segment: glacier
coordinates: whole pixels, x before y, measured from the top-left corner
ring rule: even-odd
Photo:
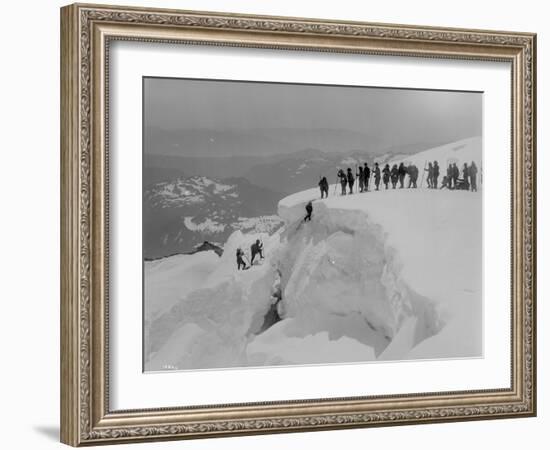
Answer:
[[[286,224],[274,234],[234,231],[225,243],[223,256],[219,257],[212,251],[168,257],[157,261],[145,262],[144,365],[147,371],[387,361],[444,358],[481,357],[483,352],[482,251],[482,194],[462,191],[419,189],[388,190],[319,199],[319,189],[310,189],[286,197],[279,202],[278,215]],[[443,167],[450,158],[480,164],[479,137],[411,156],[409,160],[422,169],[425,158],[438,159]],[[235,253],[240,246],[249,256],[250,245],[257,239],[263,240],[265,259],[248,270],[237,271]],[[313,220],[304,224],[305,204],[313,200]]]

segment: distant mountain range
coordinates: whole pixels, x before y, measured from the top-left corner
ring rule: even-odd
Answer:
[[[194,176],[188,178],[180,177],[173,180],[154,184],[144,190],[143,199],[143,213],[144,255],[145,259],[153,259],[178,253],[190,253],[196,251],[206,240],[215,245],[224,242],[233,231],[239,229],[245,232],[275,232],[284,222],[276,215],[277,203],[284,195],[253,185],[244,178],[213,179],[205,176]]]
[[[234,156],[245,154],[251,154],[263,157],[268,157],[274,155],[289,154],[307,148],[315,148],[324,152],[355,151],[359,150],[372,153],[376,153],[381,146],[380,140],[365,133],[350,130],[323,128],[318,129],[284,128],[255,129],[250,131],[220,130],[215,129],[167,130],[150,126],[145,128],[145,140],[144,144],[146,149],[154,149],[156,154],[173,155],[182,155],[200,157],[219,157],[219,155]]]

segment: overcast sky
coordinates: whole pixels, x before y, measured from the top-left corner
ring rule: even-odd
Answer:
[[[345,152],[365,141],[365,148],[369,148],[368,141],[376,142],[377,149],[403,146],[421,143],[446,143],[473,136],[480,136],[482,132],[482,93],[314,85],[152,78],[145,78],[144,83],[144,122],[148,144],[146,153],[194,155],[211,152],[208,156],[216,156],[216,152],[228,152],[232,154],[270,154],[300,150],[309,147],[323,147],[323,140],[332,132],[343,145],[319,149]],[[223,140],[224,133],[233,137],[243,135],[249,136],[230,148],[206,146],[215,141],[209,134]],[[168,135],[183,136],[187,133],[195,138],[171,150],[167,150],[165,139]],[[263,138],[284,143],[280,145],[262,145]],[[208,141],[204,149],[198,148],[202,140]]]

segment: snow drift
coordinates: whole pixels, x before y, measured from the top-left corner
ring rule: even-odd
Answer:
[[[222,258],[211,252],[171,257],[145,264],[145,369],[153,370],[331,363],[482,356],[482,197],[479,193],[421,189],[380,191],[318,200],[319,189],[311,189],[286,197],[279,202],[278,213],[286,225],[273,235],[235,231],[226,242]],[[408,159],[422,168],[426,159],[439,159],[441,164],[454,157],[458,163],[475,161],[479,168],[480,139],[474,138],[413,156]],[[236,271],[235,251],[239,247],[246,251],[256,239],[264,240],[265,260],[246,271]],[[305,204],[313,200],[313,220],[304,224]]]

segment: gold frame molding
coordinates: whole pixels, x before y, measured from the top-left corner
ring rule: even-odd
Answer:
[[[344,428],[536,416],[536,212],[536,34],[527,33],[426,27],[188,11],[75,4],[61,8],[61,441],[74,446],[157,440],[320,430]],[[108,162],[108,71],[109,43],[114,40],[125,40],[317,51],[503,61],[511,63],[512,139],[511,147],[512,167],[512,212],[511,385],[509,389],[294,401],[147,410],[113,411],[109,409],[108,380]]]

